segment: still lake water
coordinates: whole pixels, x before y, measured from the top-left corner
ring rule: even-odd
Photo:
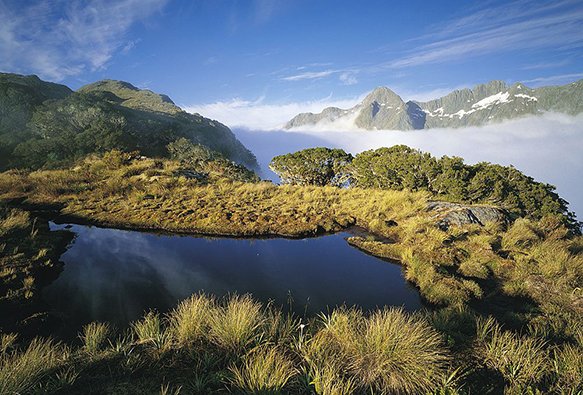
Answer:
[[[78,328],[89,321],[108,321],[123,327],[150,309],[165,312],[171,309],[180,301],[199,291],[221,296],[231,293],[249,293],[262,302],[272,301],[302,315],[313,315],[343,304],[359,306],[366,310],[389,305],[404,306],[408,311],[421,308],[421,301],[417,290],[405,281],[400,266],[370,256],[348,245],[344,238],[351,235],[344,233],[304,239],[255,239],[211,238],[175,235],[167,235],[75,225],[69,225],[76,238],[60,259],[65,263],[64,270],[55,281],[42,290],[42,298],[54,313],[58,314],[70,325]],[[65,225],[50,223],[52,230],[64,229]]]

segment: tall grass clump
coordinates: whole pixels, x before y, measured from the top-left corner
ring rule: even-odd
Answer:
[[[108,336],[110,332],[110,326],[106,323],[102,323],[94,322],[84,326],[83,331],[80,336],[83,343],[83,350],[90,354],[94,354],[98,352],[102,349],[106,342]]]
[[[379,391],[388,390],[392,392],[416,392],[429,389],[435,381],[443,375],[447,358],[444,350],[441,346],[440,336],[425,322],[414,316],[407,315],[400,309],[393,309],[377,311],[368,319],[362,334],[351,346],[353,355],[351,363],[351,367],[359,378],[368,386],[375,388]]]
[[[12,209],[5,214],[4,218],[0,220],[0,235],[3,235],[11,231],[18,229],[24,229],[28,227],[30,223],[30,215],[28,212],[19,210]]]
[[[554,388],[557,393],[572,394],[578,394],[583,393],[583,349],[582,345],[576,346],[568,344],[561,348],[553,350],[551,367],[555,383]]]
[[[140,320],[131,324],[132,329],[137,337],[139,343],[148,344],[152,345],[158,349],[165,349],[169,347],[171,342],[171,337],[169,333],[162,325],[160,316],[157,312],[150,311]]]
[[[297,373],[292,361],[279,350],[275,347],[268,347],[264,346],[257,349],[245,357],[243,363],[239,366],[232,365],[229,369],[231,373],[231,384],[244,394],[280,394],[286,385]]]
[[[350,395],[355,394],[359,387],[355,378],[353,377],[346,376],[334,366],[325,366],[312,366],[309,373],[311,379],[310,383],[313,387],[316,394],[323,395]]]
[[[18,337],[17,334],[11,333],[0,333],[0,355],[3,355],[7,353],[10,349],[14,348],[15,345]]]
[[[531,337],[521,337],[509,331],[505,331],[493,318],[477,319],[477,353],[487,368],[497,371],[504,379],[507,385],[507,390],[511,392],[517,392],[531,385],[537,385],[547,372],[548,357],[545,348],[545,342],[537,338]]]
[[[53,373],[55,369],[68,357],[68,350],[60,344],[50,340],[42,340],[35,337],[24,352],[20,353],[16,352],[4,355],[0,359],[0,394],[27,394],[39,389],[43,380]]]
[[[208,333],[208,322],[213,310],[215,307],[215,302],[213,298],[202,294],[194,295],[180,303],[169,315],[170,329],[177,342],[181,345],[188,345],[205,338]]]
[[[370,317],[364,317],[360,311],[352,309],[335,311],[324,321],[324,328],[315,335],[306,350],[305,357],[309,364],[316,365],[311,370],[329,377],[330,371],[346,380],[353,380],[359,388],[376,393],[419,393],[428,391],[434,387],[435,383],[441,381],[446,371],[449,358],[441,343],[440,335],[425,322],[419,315],[408,315],[402,309],[386,308],[373,313]]]
[[[233,295],[228,298],[220,305],[215,308],[209,320],[211,341],[219,347],[233,353],[239,353],[252,343],[258,334],[258,330],[264,322],[264,317],[261,304],[255,301],[248,295],[241,296],[237,295]]]

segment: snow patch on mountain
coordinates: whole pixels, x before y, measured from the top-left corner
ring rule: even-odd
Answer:
[[[472,108],[478,110],[487,108],[493,105],[509,102],[508,98],[510,97],[509,92],[499,93],[492,95],[481,100],[472,105]]]

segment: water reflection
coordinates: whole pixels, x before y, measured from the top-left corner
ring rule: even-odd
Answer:
[[[141,316],[144,312],[152,308],[165,313],[179,301],[198,291],[203,291],[220,296],[233,292],[252,293],[254,297],[265,302],[271,300],[280,305],[289,306],[290,298],[294,300],[290,308],[300,314],[314,314],[342,304],[357,305],[365,309],[386,305],[402,305],[409,310],[419,309],[420,299],[416,290],[405,282],[400,267],[367,255],[349,246],[344,239],[348,234],[339,234],[300,240],[278,239],[248,239],[210,238],[156,234],[73,225],[69,229],[78,235],[74,242],[61,258],[65,264],[64,270],[57,280],[43,290],[42,296],[54,312],[62,314],[70,325],[77,327],[92,320],[107,321],[123,326]],[[51,230],[62,229],[64,225],[51,224]]]

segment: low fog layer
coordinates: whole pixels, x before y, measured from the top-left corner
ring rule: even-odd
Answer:
[[[268,169],[268,164],[273,156],[295,151],[306,148],[321,146],[341,148],[354,154],[365,150],[398,144],[405,144],[428,152],[437,157],[444,155],[462,157],[470,164],[482,161],[487,161],[504,165],[512,165],[537,180],[555,185],[559,194],[570,203],[570,210],[579,214],[578,218],[583,220],[583,123],[583,115],[572,117],[561,114],[547,114],[539,117],[530,117],[487,126],[452,129],[435,129],[419,131],[367,131],[355,130],[331,131],[324,128],[313,128],[309,130],[255,130],[244,128],[234,128],[235,134],[257,157],[261,167],[262,177],[277,181],[277,176]]]

